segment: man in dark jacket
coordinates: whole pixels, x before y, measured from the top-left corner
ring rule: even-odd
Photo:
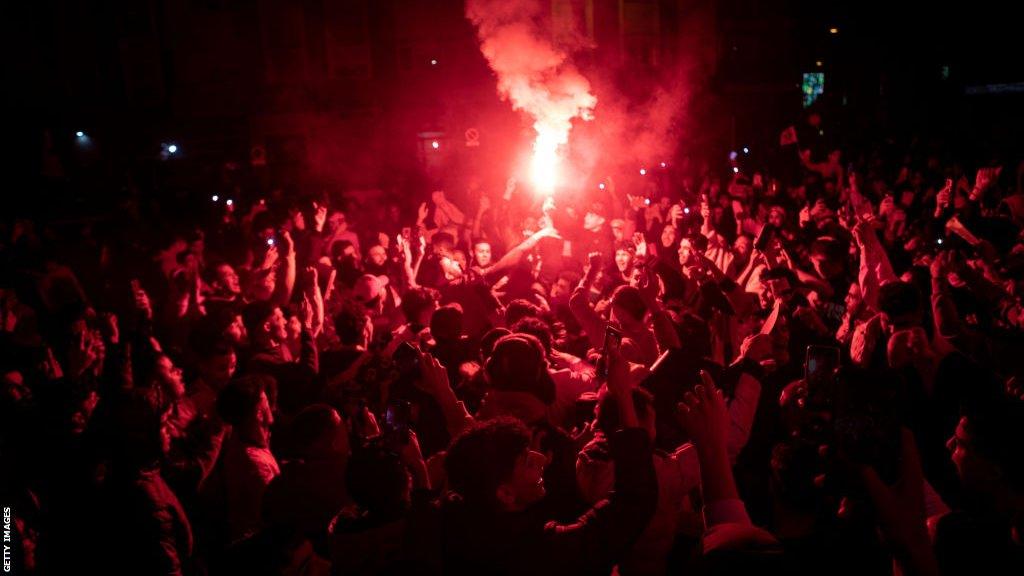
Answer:
[[[316,400],[319,394],[316,376],[319,369],[319,357],[310,325],[303,325],[301,333],[301,351],[299,359],[295,359],[284,343],[287,337],[286,320],[280,308],[268,302],[256,302],[248,304],[243,311],[243,318],[251,345],[249,358],[245,365],[245,374],[262,374],[273,376],[279,387],[276,391],[278,407],[285,413],[292,414]]]
[[[554,522],[539,503],[545,495],[543,476],[548,457],[532,449],[530,431],[518,420],[506,418],[493,419],[466,430],[455,439],[444,461],[453,495],[413,522],[410,535],[414,550],[427,551],[419,565],[444,574],[551,574],[606,573],[629,550],[652,516],[658,500],[650,437],[639,427],[628,382],[627,367],[615,349],[608,386],[620,403],[622,426],[610,439],[616,479],[614,493],[569,524]]]

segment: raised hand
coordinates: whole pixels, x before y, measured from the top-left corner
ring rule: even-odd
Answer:
[[[744,338],[740,351],[740,358],[746,358],[754,361],[759,362],[770,357],[772,352],[773,342],[772,336],[767,334],[753,334]]]
[[[323,230],[327,217],[327,207],[319,205],[317,202],[313,202],[315,230],[319,233]]]
[[[630,381],[629,370],[629,363],[622,356],[620,348],[621,344],[618,340],[610,340],[606,350],[606,354],[604,360],[607,364],[607,386],[610,393],[616,398],[619,408],[621,425],[625,428],[635,428],[639,426],[639,421],[632,398],[633,387]]]
[[[428,353],[420,352],[420,358],[421,376],[416,383],[419,388],[425,392],[436,398],[440,396],[451,392],[447,370],[442,366],[438,360]]]
[[[676,222],[682,219],[684,214],[684,210],[682,206],[678,204],[673,204],[669,211],[669,218],[672,222]]]
[[[798,221],[800,226],[803,227],[809,223],[811,219],[811,211],[810,206],[805,206],[799,211]]]
[[[118,319],[116,315],[112,313],[104,313],[101,317],[102,322],[101,327],[101,331],[108,342],[116,345],[119,341],[119,328]]]
[[[703,384],[696,386],[693,391],[687,392],[677,407],[679,417],[686,431],[697,447],[703,450],[716,450],[725,451],[729,427],[729,416],[721,390],[717,388],[707,371],[702,370],[700,374]]]
[[[984,167],[978,169],[973,190],[971,191],[970,196],[972,200],[977,200],[998,177],[1001,171],[1001,167]]]
[[[260,268],[264,270],[270,270],[274,268],[279,258],[279,253],[276,246],[270,246],[267,250],[264,257],[263,262]]]
[[[148,320],[152,320],[153,316],[152,306],[146,292],[140,288],[136,288],[134,291],[134,300],[135,308]]]
[[[295,245],[290,233],[286,230],[282,230],[279,236],[281,246],[286,258],[294,257],[295,253]]]
[[[938,219],[942,214],[943,210],[949,206],[952,198],[953,186],[953,179],[946,179],[944,187],[937,193],[936,200],[936,206],[934,216]]]
[[[647,256],[647,243],[642,233],[636,232],[633,236],[632,240],[635,247],[636,252],[635,253],[636,257],[641,258]]]
[[[304,295],[299,306],[299,316],[303,327],[307,330],[312,331],[314,326],[315,316],[314,307],[308,295]]]

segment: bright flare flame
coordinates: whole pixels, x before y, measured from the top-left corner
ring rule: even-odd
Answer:
[[[559,182],[559,169],[561,161],[559,154],[559,148],[562,143],[557,133],[541,131],[538,122],[538,135],[533,146],[533,154],[530,165],[530,175],[532,183],[538,192],[545,195],[552,195]]]
[[[505,0],[466,0],[466,15],[476,26],[482,53],[497,76],[497,89],[500,96],[510,102],[514,110],[521,111],[530,117],[536,134],[528,167],[528,179],[539,194],[551,195],[564,181],[565,149],[575,120],[590,121],[598,99],[591,93],[590,83],[572,63],[571,50],[579,47],[573,42],[563,43],[552,35],[551,30],[538,24],[551,4],[537,0],[513,1]]]

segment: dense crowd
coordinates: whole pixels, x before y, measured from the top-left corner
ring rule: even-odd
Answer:
[[[937,146],[885,143],[866,150],[839,149],[820,139],[817,118],[779,146],[791,169],[688,164],[670,184],[625,190],[609,178],[579,194],[543,198],[511,179],[504,190],[435,191],[417,207],[417,191],[368,205],[343,195],[294,192],[215,198],[184,227],[162,221],[160,207],[130,197],[105,219],[72,221],[5,217],[0,240],[0,333],[2,501],[11,510],[15,567],[28,574],[612,574],[1020,574],[1024,569],[1024,163],[994,162],[968,167]]]

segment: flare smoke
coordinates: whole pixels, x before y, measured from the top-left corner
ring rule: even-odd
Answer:
[[[560,164],[574,119],[591,120],[597,100],[588,81],[571,62],[569,53],[555,44],[549,31],[542,27],[541,6],[537,0],[467,0],[466,15],[476,26],[481,45],[481,50],[498,79],[498,91],[502,98],[508,99],[514,108],[530,115],[536,135],[530,167],[530,175],[534,185],[540,192],[550,194],[559,183]]]

